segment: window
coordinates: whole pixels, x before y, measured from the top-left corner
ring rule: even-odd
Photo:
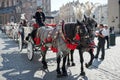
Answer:
[[[19,0],[16,1],[19,2]]]
[[[5,5],[4,0],[1,4],[1,7],[5,7]]]
[[[12,1],[11,3],[13,7],[14,3],[13,0]]]
[[[7,4],[8,8],[10,5],[9,4],[9,0],[7,0]]]

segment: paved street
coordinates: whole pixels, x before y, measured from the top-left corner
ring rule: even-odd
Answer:
[[[68,67],[67,72],[68,70],[68,77],[57,78],[56,75],[56,53],[52,53],[51,51],[48,51],[47,54],[48,70],[43,70],[40,58],[41,59],[39,54],[35,54],[34,59],[31,61],[30,62],[27,58],[26,49],[25,49],[21,52],[18,51],[18,44],[13,40],[9,38],[3,33],[2,34],[0,30],[0,80],[120,80],[120,36],[117,36],[116,39],[116,46],[110,46],[110,49],[106,49],[105,52],[106,53],[105,58],[103,61],[97,60],[95,59],[92,66],[89,69],[85,68],[86,76],[84,77],[80,77],[80,65],[78,52],[76,49],[74,55],[76,66],[74,67]],[[85,63],[89,61],[89,55],[86,51],[84,54]],[[96,49],[95,48],[94,54],[96,53]],[[97,39],[95,39],[95,40],[97,44]]]

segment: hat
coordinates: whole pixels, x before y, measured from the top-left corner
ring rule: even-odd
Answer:
[[[101,24],[99,25],[103,27],[103,24]]]
[[[42,9],[42,8],[43,7],[39,6],[38,5],[37,10]]]

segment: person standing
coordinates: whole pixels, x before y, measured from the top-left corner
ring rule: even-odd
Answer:
[[[109,49],[109,31],[108,26],[104,26],[105,28],[105,30],[106,34],[105,39],[107,42],[107,49]]]
[[[100,50],[101,50],[102,54],[101,53],[101,58],[99,59],[104,60],[105,54],[105,46],[104,48],[105,44],[105,38],[106,34],[103,24],[100,24],[99,27],[99,31],[100,32],[96,33],[96,35],[98,38],[97,52],[97,55],[96,53],[95,58],[98,58]]]
[[[45,26],[44,24],[45,20],[45,16],[44,12],[43,12],[41,7],[38,7],[36,12],[35,15],[36,23],[40,26],[38,27]]]

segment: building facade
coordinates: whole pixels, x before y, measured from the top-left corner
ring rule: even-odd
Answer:
[[[64,20],[66,22],[75,22],[77,20],[75,18],[73,6],[78,5],[76,4],[80,4],[79,0],[71,2],[70,2],[66,4],[61,7],[60,6],[59,16],[60,20]]]
[[[0,0],[0,24],[6,24],[7,22],[11,22],[11,21],[16,23],[20,21],[21,15],[22,14],[24,13],[26,18],[28,21],[31,20],[36,11],[36,8],[39,6],[43,7],[43,11],[44,11],[46,15],[52,15],[50,14],[51,12],[51,0]]]
[[[52,11],[51,14],[52,18],[53,16],[54,18],[51,23],[54,23],[59,24],[60,21],[58,20],[60,19],[59,16],[59,11]]]
[[[108,5],[107,4],[105,5],[100,5],[96,7],[93,14],[93,18],[97,21],[98,24],[108,24]]]
[[[74,11],[73,6],[75,7],[76,6],[80,4],[84,6],[83,3],[80,3],[79,0],[71,2],[70,2],[64,5],[60,8],[59,14],[60,20],[65,20],[65,22],[76,22],[76,20]],[[94,13],[91,13],[91,17],[95,18],[95,19],[98,23],[107,24],[108,22],[108,5],[107,4],[105,5],[95,6],[94,12],[93,10],[92,12]]]
[[[42,0],[42,3],[43,9],[46,15],[49,16],[51,15],[51,0]]]
[[[19,7],[15,7],[19,5],[19,0],[1,0],[0,3],[0,24],[4,24],[8,22],[15,21],[16,21],[18,16],[19,16],[19,12],[21,13],[21,9],[17,10],[15,10]],[[17,12],[18,14],[16,14]]]
[[[114,27],[114,29],[116,33],[120,33],[120,0],[108,0],[108,26],[110,27]]]

